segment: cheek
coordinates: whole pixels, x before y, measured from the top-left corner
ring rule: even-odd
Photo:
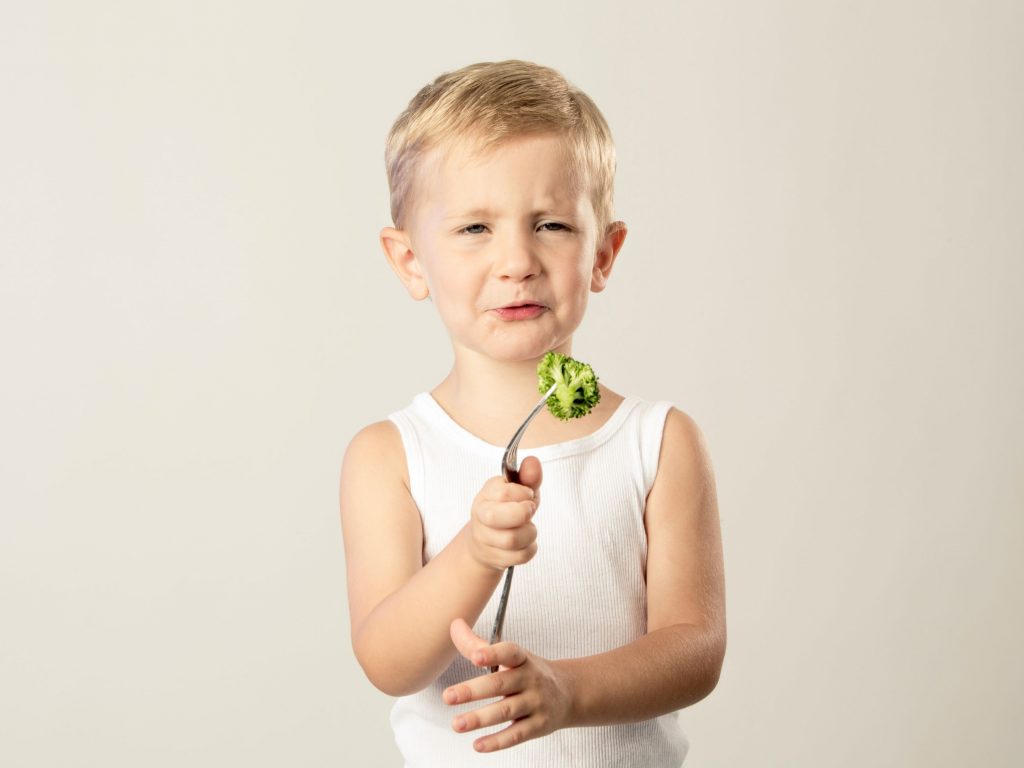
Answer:
[[[478,291],[470,271],[450,268],[439,271],[435,270],[428,276],[428,281],[431,286],[431,291],[439,311],[446,317],[459,317],[471,312],[478,299]]]
[[[581,265],[563,274],[562,279],[562,294],[565,299],[564,305],[575,319],[584,314],[589,299],[591,279],[590,271]]]
[[[581,259],[575,276],[575,280],[578,292],[585,297],[589,295],[592,278],[592,261]]]

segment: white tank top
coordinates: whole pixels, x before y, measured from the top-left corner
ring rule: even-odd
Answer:
[[[517,451],[520,459],[535,455],[544,466],[540,505],[533,519],[538,529],[538,550],[532,561],[515,568],[503,631],[503,640],[514,641],[542,657],[554,659],[593,655],[628,644],[646,633],[646,539],[644,519],[645,500],[656,475],[664,422],[671,402],[651,403],[627,396],[607,422],[590,435],[562,443]],[[689,748],[675,712],[642,722],[607,726],[568,728],[497,753],[476,754],[471,742],[508,724],[458,735],[450,726],[456,714],[482,706],[481,702],[449,707],[441,698],[446,687],[483,673],[459,655],[432,685],[415,694],[398,698],[390,715],[396,741],[407,766],[564,767],[568,766],[678,768]],[[389,416],[400,431],[407,462],[412,496],[423,517],[425,563],[438,554],[468,521],[471,503],[485,480],[499,474],[504,447],[489,444],[458,425],[428,393],[422,393],[406,408]],[[489,639],[501,590],[499,586],[473,628],[479,636]]]

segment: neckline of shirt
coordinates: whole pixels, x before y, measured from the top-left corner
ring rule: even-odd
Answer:
[[[533,456],[542,461],[560,458],[589,451],[610,439],[621,426],[631,412],[639,403],[639,399],[633,396],[626,396],[606,422],[592,434],[557,443],[527,448],[519,446],[518,457]],[[504,453],[505,445],[495,445],[479,437],[456,422],[441,406],[428,391],[415,396],[414,401],[426,415],[448,432],[451,436],[465,447],[478,453],[491,455],[496,452],[500,455]]]

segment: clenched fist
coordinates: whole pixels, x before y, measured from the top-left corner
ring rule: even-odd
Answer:
[[[537,529],[531,521],[539,503],[539,490],[542,479],[541,463],[534,457],[526,457],[519,469],[519,483],[509,482],[499,476],[488,479],[472,502],[469,545],[472,556],[482,565],[499,571],[528,562],[537,551]]]

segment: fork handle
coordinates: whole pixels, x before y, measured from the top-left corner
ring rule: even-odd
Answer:
[[[514,566],[509,566],[506,571],[490,641],[491,645],[500,642],[514,568]],[[502,471],[507,482],[519,483],[519,473],[505,465]],[[498,666],[491,666],[490,672],[498,672]]]
[[[493,645],[501,640],[501,635],[514,568],[514,566],[509,566],[506,571],[502,592],[500,597],[494,626],[490,640],[490,644]],[[498,672],[498,666],[490,666],[490,672]]]
[[[556,389],[557,384],[552,384],[536,404],[531,412],[519,428],[509,443],[502,461],[502,472],[506,481],[512,483],[520,483],[516,454],[520,440],[531,421],[544,407],[548,399]],[[500,597],[490,642],[492,645],[500,641],[509,594],[514,567],[510,565],[506,571],[502,592]],[[498,671],[498,666],[492,666],[489,671],[493,673]]]

